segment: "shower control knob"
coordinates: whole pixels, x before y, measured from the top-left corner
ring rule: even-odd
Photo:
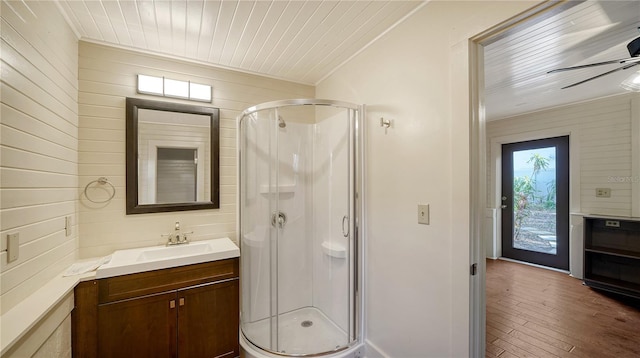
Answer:
[[[285,214],[281,212],[274,212],[272,215],[271,220],[271,224],[274,228],[275,227],[283,228],[287,221],[287,218]]]

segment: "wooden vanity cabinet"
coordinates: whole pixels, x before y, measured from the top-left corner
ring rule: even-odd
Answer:
[[[239,297],[238,258],[224,260],[83,282],[76,287],[75,306],[72,316],[73,332],[73,357],[79,357],[225,357],[239,357],[238,329],[239,321]]]

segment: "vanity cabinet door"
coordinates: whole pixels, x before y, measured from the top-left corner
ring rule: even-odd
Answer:
[[[110,303],[98,305],[98,357],[111,357],[115,358],[130,357],[142,358],[163,357],[176,357],[176,339],[177,329],[176,324],[178,311],[176,297],[176,291],[152,295]]]
[[[178,291],[179,312],[178,317],[178,357],[182,358],[189,357],[239,357],[239,351],[238,337],[239,331],[239,280],[234,279],[215,283],[206,284]]]

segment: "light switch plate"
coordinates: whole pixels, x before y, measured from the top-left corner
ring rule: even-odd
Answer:
[[[19,233],[13,233],[7,235],[7,262],[11,262],[16,260],[18,259],[19,251]]]
[[[421,224],[429,225],[429,204],[418,204],[418,223]]]
[[[72,233],[72,217],[70,216],[66,216],[65,219],[65,236],[69,237]]]

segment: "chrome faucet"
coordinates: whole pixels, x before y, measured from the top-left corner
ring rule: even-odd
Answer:
[[[180,224],[177,220],[174,228],[174,232],[168,234],[160,235],[163,237],[168,237],[167,246],[182,244],[188,244],[188,239],[187,234],[192,234],[193,232],[194,231],[188,232],[181,232],[180,225]]]

